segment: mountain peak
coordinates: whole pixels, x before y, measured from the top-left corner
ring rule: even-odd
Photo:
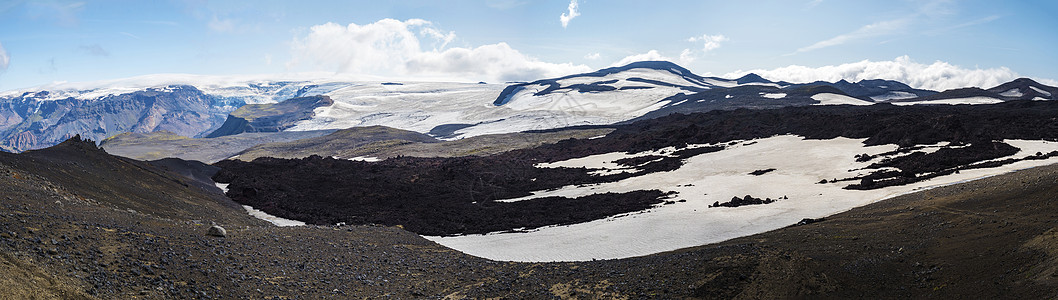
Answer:
[[[589,74],[609,74],[640,68],[669,71],[684,76],[698,77],[689,70],[670,61],[638,61],[640,62],[635,62],[622,66],[606,68]]]
[[[62,147],[78,149],[96,151],[101,150],[97,146],[95,142],[89,139],[82,138],[78,133],[72,137],[60,143],[55,147]]]
[[[1042,84],[1030,78],[1017,78],[1017,79],[1004,83],[992,88],[987,90],[1009,99],[1032,100],[1053,100],[1058,93],[1058,87],[1054,87]]]
[[[1039,87],[1042,86],[1046,86],[1032,79],[1023,77],[1022,78],[1018,78],[1008,83],[1011,84],[1019,86],[1035,86]]]
[[[765,79],[762,77],[754,73],[749,73],[737,79],[736,78],[736,83],[740,84],[751,83],[772,83],[772,81]]]

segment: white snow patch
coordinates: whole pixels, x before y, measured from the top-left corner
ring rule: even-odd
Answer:
[[[377,162],[382,160],[376,157],[364,156],[356,156],[358,157],[349,158],[349,160],[356,161],[373,162]]]
[[[776,99],[780,99],[785,97],[788,95],[785,93],[761,93],[761,96],[765,98]]]
[[[1029,87],[1039,93],[1049,97],[1053,95],[1051,93],[1044,90],[1038,88],[1034,86],[1031,86]]]
[[[892,91],[882,95],[875,96],[869,97],[873,100],[877,102],[881,102],[901,99],[905,99],[914,98],[918,96],[914,93],[899,91]]]
[[[287,219],[268,214],[267,213],[247,205],[242,205],[243,208],[253,217],[267,221],[275,225],[280,227],[295,226],[303,226],[307,223],[300,221]]]
[[[729,94],[727,95],[725,95],[725,99],[729,99],[733,98],[733,96]]]
[[[250,206],[246,205],[241,206],[246,210],[248,214],[256,218],[267,221],[275,225],[280,227],[293,226],[303,226],[307,224],[301,221],[287,219],[275,216],[254,208]],[[227,193],[229,184],[219,183],[214,184],[219,188],[225,193]]]
[[[954,183],[1036,166],[1057,163],[1058,158],[1019,162],[995,168],[967,170],[910,185],[863,191],[841,189],[849,182],[817,184],[822,179],[855,177],[869,162],[856,162],[852,154],[865,153],[874,155],[897,149],[892,145],[863,147],[862,139],[807,140],[796,136],[777,136],[731,146],[722,151],[702,154],[688,159],[683,167],[675,171],[654,173],[611,183],[563,187],[548,194],[575,197],[607,192],[624,192],[653,189],[678,192],[674,199],[686,201],[610,218],[566,226],[552,226],[521,233],[497,233],[449,237],[426,236],[431,240],[472,255],[497,260],[528,261],[576,261],[632,257],[712,243],[785,227],[806,218],[820,218],[884,199],[934,186]],[[542,165],[554,167],[620,168],[609,161],[629,156],[624,153],[611,153]],[[731,197],[748,195],[761,198],[790,198],[765,205],[754,205],[731,208],[708,208],[714,202],[727,202]],[[1011,144],[1025,149],[1025,153],[1058,151],[1058,143],[1012,140]],[[770,168],[777,170],[758,176],[748,175],[751,171]],[[1027,154],[1020,153],[1014,157],[1022,157]]]
[[[1035,97],[1031,100],[1038,101],[1043,101],[1048,100],[1048,99],[1041,97],[1037,97],[1039,96]]]
[[[739,86],[765,86],[770,87],[783,88],[779,84],[773,83],[753,82],[749,82],[751,83],[747,83],[738,85]]]
[[[892,104],[901,106],[912,105],[951,105],[968,104],[972,105],[987,104],[992,104],[1004,102],[1003,100],[989,97],[982,97],[977,97],[960,98],[948,99],[932,100],[903,102],[891,102]]]
[[[999,95],[1006,97],[1020,97],[1024,95],[1018,88],[1015,88],[1008,90],[1001,93]]]
[[[870,105],[874,104],[874,103],[844,95],[829,93],[820,93],[812,96],[811,98],[821,102],[813,105],[841,105],[845,104],[854,105]]]

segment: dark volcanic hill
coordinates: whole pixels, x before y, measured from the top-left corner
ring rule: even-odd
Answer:
[[[1019,78],[1015,80],[989,89],[988,91],[996,94],[1008,100],[1053,100],[1058,99],[1058,87],[1053,87],[1041,84],[1029,78]]]
[[[316,138],[293,141],[262,144],[242,151],[235,159],[249,161],[262,157],[285,158],[304,158],[314,155],[325,157],[386,159],[401,156],[432,157],[487,156],[518,149],[531,148],[572,138],[584,139],[606,135],[614,130],[609,128],[554,130],[545,132],[531,132],[485,135],[449,141],[440,141],[418,133],[379,126],[354,127]]]
[[[332,105],[334,101],[328,96],[309,96],[289,99],[278,103],[266,104],[252,104],[243,106],[231,113],[221,127],[206,136],[208,138],[218,137],[248,132],[277,132],[294,126],[296,122],[308,119],[313,116],[315,108]]]
[[[55,200],[81,202],[165,218],[186,219],[191,217],[239,220],[239,224],[254,224],[259,222],[243,218],[238,205],[222,197],[215,196],[219,189],[201,184],[203,176],[212,176],[216,171],[199,173],[212,167],[198,163],[178,163],[174,160],[159,161],[153,164],[110,155],[96,146],[94,142],[74,137],[58,145],[44,149],[27,151],[21,154],[0,153],[0,163],[13,168],[24,170],[28,176],[52,182],[46,186],[66,195]],[[198,173],[197,179],[171,172],[167,169],[179,169],[187,174]]]

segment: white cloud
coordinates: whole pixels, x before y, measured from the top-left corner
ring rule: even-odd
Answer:
[[[625,57],[617,61],[609,66],[612,67],[623,66],[634,62],[645,61],[674,61],[670,58],[662,55],[656,50],[651,50],[645,53],[636,54]]]
[[[50,1],[27,1],[25,8],[28,17],[35,19],[41,19],[51,21],[63,26],[68,26],[70,27],[79,25],[79,19],[78,15],[85,10],[86,2],[72,2]]]
[[[681,64],[686,64],[691,62],[695,60],[696,58],[694,55],[692,50],[688,49],[684,49],[681,53],[679,57],[679,60]]]
[[[87,54],[95,56],[104,57],[109,57],[110,53],[98,44],[92,44],[90,45],[82,45],[78,48]]]
[[[720,43],[728,40],[727,36],[721,35],[713,35],[703,34],[705,35],[688,38],[688,42],[704,42],[702,50],[704,52],[708,52],[721,46]]]
[[[974,26],[991,22],[1003,17],[998,15],[993,15],[982,18],[959,24],[953,25],[948,27],[942,28],[927,31],[923,32],[928,35],[938,35],[947,32],[960,29],[962,28]]]
[[[235,21],[232,19],[220,19],[215,14],[208,23],[208,27],[215,32],[230,33],[235,31],[236,27]]]
[[[2,43],[0,43],[0,72],[1,72],[7,69],[9,65],[10,61],[10,57],[6,51],[3,47]]]
[[[848,33],[839,35],[829,39],[817,42],[809,46],[799,48],[796,52],[788,55],[816,50],[839,45],[852,41],[867,38],[892,34],[906,27],[910,21],[909,17],[900,19],[883,21],[863,26],[855,31]]]
[[[540,61],[524,54],[502,42],[470,48],[455,47],[444,48],[457,37],[454,32],[443,33],[426,20],[412,19],[405,21],[385,19],[373,23],[361,25],[351,24],[344,26],[332,22],[311,27],[307,35],[295,38],[292,44],[292,60],[287,63],[287,68],[296,68],[307,64],[344,73],[407,78],[460,80],[469,81],[510,81],[533,80],[590,71],[590,67],[568,63],[559,64]],[[426,50],[421,46],[425,43],[432,43],[439,46]]]
[[[676,59],[663,55],[658,50],[649,50],[649,52],[630,55],[623,58],[611,64],[609,67],[623,66],[634,62],[645,61],[665,61],[674,62],[678,64],[685,65],[693,62],[696,58],[692,50],[688,49],[684,49]]]
[[[890,61],[872,61],[866,60],[838,65],[811,67],[794,65],[768,70],[759,69],[746,71],[738,71],[726,74],[724,78],[737,78],[748,73],[755,73],[765,78],[776,81],[785,81],[797,83],[805,83],[819,80],[832,82],[844,79],[851,82],[869,79],[883,79],[899,81],[916,88],[941,91],[954,88],[973,87],[990,88],[1023,76],[1005,67],[984,69],[976,68],[966,68],[941,61],[925,64],[912,61],[909,56],[905,55]],[[1041,82],[1055,82],[1052,80],[1042,79]]]
[[[120,34],[133,38],[137,39],[141,39],[142,38],[138,36],[131,33],[125,32],[119,32]]]
[[[568,6],[568,14],[564,13],[560,15],[560,20],[563,28],[567,27],[569,22],[574,18],[581,15],[578,10],[578,4],[577,0],[572,0]]]
[[[825,0],[812,0],[807,4],[807,8],[811,8],[820,5]]]
[[[601,54],[597,52],[593,53],[590,53],[586,55],[585,56],[586,59],[592,60],[596,60],[601,58]]]

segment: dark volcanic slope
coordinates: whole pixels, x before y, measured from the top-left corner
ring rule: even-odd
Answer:
[[[735,110],[686,115],[676,114],[617,127],[616,131],[598,139],[570,139],[530,149],[521,149],[487,157],[419,158],[406,157],[373,163],[317,158],[297,160],[259,159],[251,162],[225,161],[214,164],[224,169],[213,179],[230,184],[228,195],[237,201],[282,217],[318,224],[334,223],[403,225],[411,231],[428,235],[476,233],[582,222],[644,209],[660,202],[661,193],[632,193],[574,201],[552,198],[507,203],[492,201],[527,196],[532,192],[572,185],[610,182],[645,173],[678,169],[682,162],[678,158],[666,159],[643,166],[641,173],[592,176],[585,169],[535,168],[536,163],[621,151],[633,152],[692,144],[709,144],[787,134],[794,134],[816,139],[829,139],[837,137],[865,138],[868,145],[893,144],[906,147],[945,141],[973,146],[947,149],[927,155],[910,154],[893,160],[880,159],[871,168],[878,171],[861,178],[849,178],[846,188],[871,189],[911,183],[973,167],[966,164],[1013,154],[1018,149],[997,141],[1005,139],[1058,140],[1058,102],[1016,101],[994,105],[907,107],[890,105],[793,107],[769,110]],[[721,149],[717,147],[676,154],[682,158]],[[883,171],[886,166],[901,167],[905,172]]]
[[[163,131],[159,131],[145,134],[137,133],[126,133],[108,138],[100,144],[108,153],[140,160],[155,160],[170,157],[200,161],[210,163],[229,158],[248,148],[265,143],[276,143],[321,136],[334,132],[336,130],[314,130],[307,131],[260,132],[244,133],[213,138],[190,138]]]
[[[234,159],[249,161],[262,157],[287,158],[302,158],[314,155],[325,157],[338,157],[345,158],[368,157],[384,159],[402,156],[430,157],[486,156],[517,149],[531,148],[572,138],[586,139],[606,135],[614,130],[610,128],[553,130],[548,132],[529,132],[485,135],[443,142],[418,133],[379,126],[350,128],[317,138],[293,141],[262,144],[242,151]]]
[[[750,110],[718,111],[689,115],[675,114],[665,117],[638,122],[622,127],[602,140],[625,140],[647,132],[648,139],[633,139],[632,150],[643,150],[661,146],[689,143],[713,143],[783,134],[795,134],[814,139],[828,139],[836,137],[866,138],[865,145],[894,144],[905,147],[949,141],[955,143],[999,140],[1004,139],[1042,139],[1053,140],[1058,138],[1058,101],[1013,101],[993,105],[898,106],[883,104],[867,106],[826,106],[792,107],[768,110]]]
[[[248,162],[226,160],[216,164],[224,169],[213,178],[219,182],[230,183],[228,195],[240,203],[247,204],[271,214],[321,225],[336,223],[402,225],[410,231],[426,235],[472,234],[584,222],[622,213],[644,210],[662,202],[663,193],[657,190],[595,195],[576,198],[550,197],[507,203],[494,200],[527,196],[533,191],[626,178],[632,175],[591,176],[583,169],[542,169],[533,167],[532,161],[499,156],[447,158],[394,158],[378,163],[361,162],[313,156],[305,159],[283,159],[261,158]]]
[[[205,220],[220,219],[242,220],[239,224],[257,224],[256,220],[244,218],[238,205],[222,197],[215,197],[216,187],[207,187],[200,182],[168,171],[163,167],[110,155],[95,146],[94,142],[76,137],[49,148],[29,151],[21,154],[0,153],[0,163],[29,172],[49,181],[58,182],[50,186],[55,190],[70,193],[65,198],[56,200],[80,201],[159,217],[176,219],[196,216]]]
[[[1058,258],[1058,184],[1058,166],[1042,167],[898,197],[829,217],[825,220],[715,244],[635,258],[572,263],[501,263],[475,258],[441,247],[395,227],[307,227],[281,228],[244,222],[242,216],[216,220],[228,228],[228,238],[205,237],[206,226],[189,220],[201,218],[193,215],[164,218],[77,200],[72,196],[83,192],[71,178],[57,174],[42,176],[23,156],[5,155],[0,168],[0,275],[0,299],[39,297],[126,299],[284,298],[288,299],[355,298],[515,298],[744,299],[779,298],[846,299],[853,298],[1026,299],[1055,298],[1058,284],[1055,274]],[[100,181],[101,187],[124,185],[149,186],[158,175],[142,174],[120,182]],[[126,176],[122,168],[85,169],[88,174],[108,179]],[[157,190],[156,197],[185,194],[178,189]],[[71,152],[72,159],[84,162],[84,153]],[[186,191],[191,203],[204,199]],[[104,156],[92,156],[100,162],[114,162]]]
[[[335,102],[328,96],[315,96],[292,98],[278,103],[266,104],[252,104],[243,106],[231,113],[220,127],[205,137],[209,138],[225,136],[248,132],[277,132],[294,126],[296,122],[311,118],[314,114],[313,109],[331,105]]]
[[[360,155],[350,156],[346,155],[348,150],[364,147],[383,148],[412,143],[436,143],[440,141],[421,133],[382,126],[367,126],[365,127],[354,127],[337,131],[323,136],[296,140],[292,141],[263,144],[246,149],[240,153],[239,159],[250,160],[259,157],[297,158],[310,156],[314,154],[327,157],[336,156],[351,158]]]

